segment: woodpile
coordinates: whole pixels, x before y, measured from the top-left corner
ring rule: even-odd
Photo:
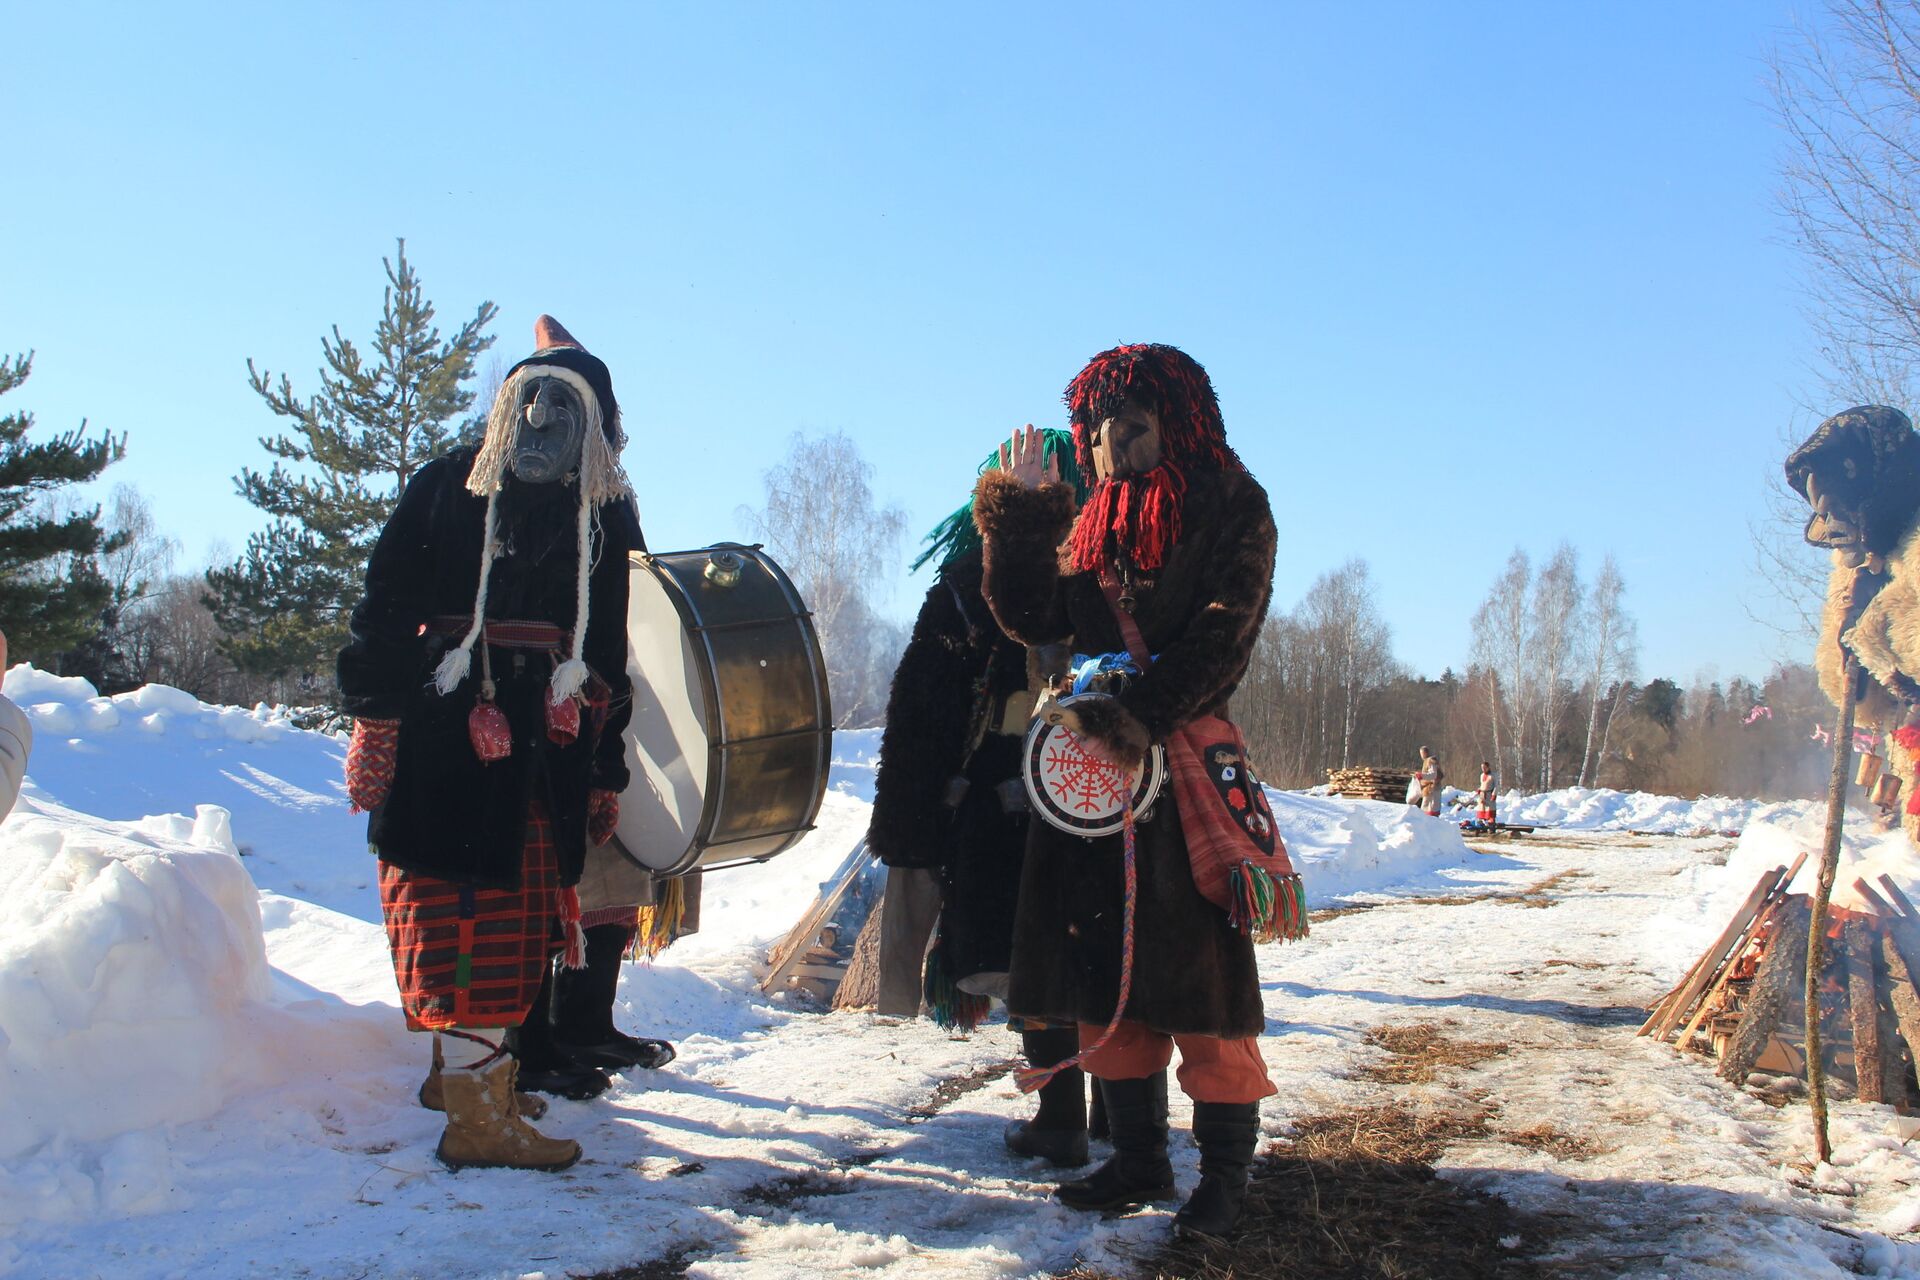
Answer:
[[[770,994],[780,991],[796,992],[821,1007],[842,1007],[834,1000],[847,976],[858,943],[869,932],[869,981],[877,987],[877,957],[879,906],[884,889],[885,869],[869,855],[864,839],[857,844],[782,941],[773,948],[758,971],[760,989]]]
[[[1339,769],[1327,769],[1329,794],[1352,798],[1359,798],[1404,803],[1413,774],[1410,770],[1381,769],[1368,766]]]
[[[1718,1075],[1738,1085],[1756,1071],[1805,1078],[1805,978],[1813,899],[1788,889],[1807,857],[1803,855],[1790,867],[1778,866],[1762,875],[1725,929],[1676,986],[1655,1005],[1639,1033],[1718,1060]],[[1905,1112],[1919,1097],[1914,1065],[1920,1045],[1920,912],[1894,881],[1883,875],[1877,887],[1859,879],[1852,886],[1864,910],[1829,909],[1819,1009],[1823,1061],[1829,1077],[1851,1082],[1857,1100],[1890,1103]]]

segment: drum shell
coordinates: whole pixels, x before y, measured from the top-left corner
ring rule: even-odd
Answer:
[[[771,859],[810,831],[823,797],[831,761],[831,713],[825,670],[809,614],[783,571],[759,549],[728,544],[694,551],[632,556],[633,588],[629,622],[635,709],[626,744],[634,779],[622,801],[620,848],[629,858],[659,875]],[[665,628],[678,631],[676,646]]]

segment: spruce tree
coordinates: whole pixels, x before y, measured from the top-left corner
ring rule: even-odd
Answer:
[[[42,661],[82,641],[97,629],[112,591],[95,557],[115,544],[101,525],[99,508],[62,510],[51,501],[66,487],[92,480],[124,455],[125,437],[85,438],[85,423],[65,433],[31,443],[26,438],[35,421],[28,411],[0,412],[0,624],[15,658]],[[0,396],[17,389],[31,374],[32,352],[0,359]]]
[[[284,373],[277,378],[248,360],[249,383],[273,414],[291,422],[288,432],[260,439],[275,460],[265,473],[244,468],[236,478],[238,492],[274,519],[251,538],[238,562],[208,572],[208,603],[223,633],[222,649],[242,672],[276,677],[326,674],[345,637],[347,616],[358,599],[372,546],[410,476],[473,427],[474,392],[466,388],[478,358],[495,340],[482,332],[497,312],[488,301],[450,338],[443,340],[401,239],[395,260],[382,259],[388,280],[373,342],[366,355],[335,326],[323,345],[320,392],[301,400]]]

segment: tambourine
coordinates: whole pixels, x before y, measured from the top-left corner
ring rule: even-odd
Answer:
[[[1165,748],[1153,744],[1139,768],[1126,771],[1091,752],[1080,736],[1064,725],[1050,724],[1043,716],[1033,722],[1025,738],[1022,774],[1032,811],[1056,829],[1092,839],[1122,830],[1128,795],[1136,818],[1145,815],[1157,799],[1167,780]],[[1058,705],[1066,707],[1092,699],[1110,697],[1105,693],[1087,692],[1060,698]]]

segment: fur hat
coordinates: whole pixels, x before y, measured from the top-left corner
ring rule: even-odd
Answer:
[[[1786,459],[1785,470],[1789,486],[1808,501],[1808,477],[1818,472],[1823,497],[1856,521],[1868,550],[1885,554],[1893,550],[1912,524],[1916,507],[1920,507],[1920,437],[1904,412],[1885,406],[1853,406],[1827,419]]]
[[[482,562],[471,623],[460,644],[446,653],[435,671],[435,686],[443,695],[452,692],[471,670],[471,652],[483,629],[492,563],[501,553],[497,530],[499,494],[505,485],[522,418],[516,411],[522,386],[536,378],[551,377],[567,383],[581,398],[585,418],[577,483],[580,492],[577,522],[576,602],[570,656],[554,669],[548,697],[556,706],[576,694],[585,684],[587,669],[583,654],[589,616],[593,534],[601,522],[600,507],[615,503],[618,518],[631,518],[632,488],[618,459],[626,441],[607,366],[584,349],[553,317],[543,314],[535,321],[536,352],[511,368],[490,409],[485,433],[465,486],[487,499]]]

